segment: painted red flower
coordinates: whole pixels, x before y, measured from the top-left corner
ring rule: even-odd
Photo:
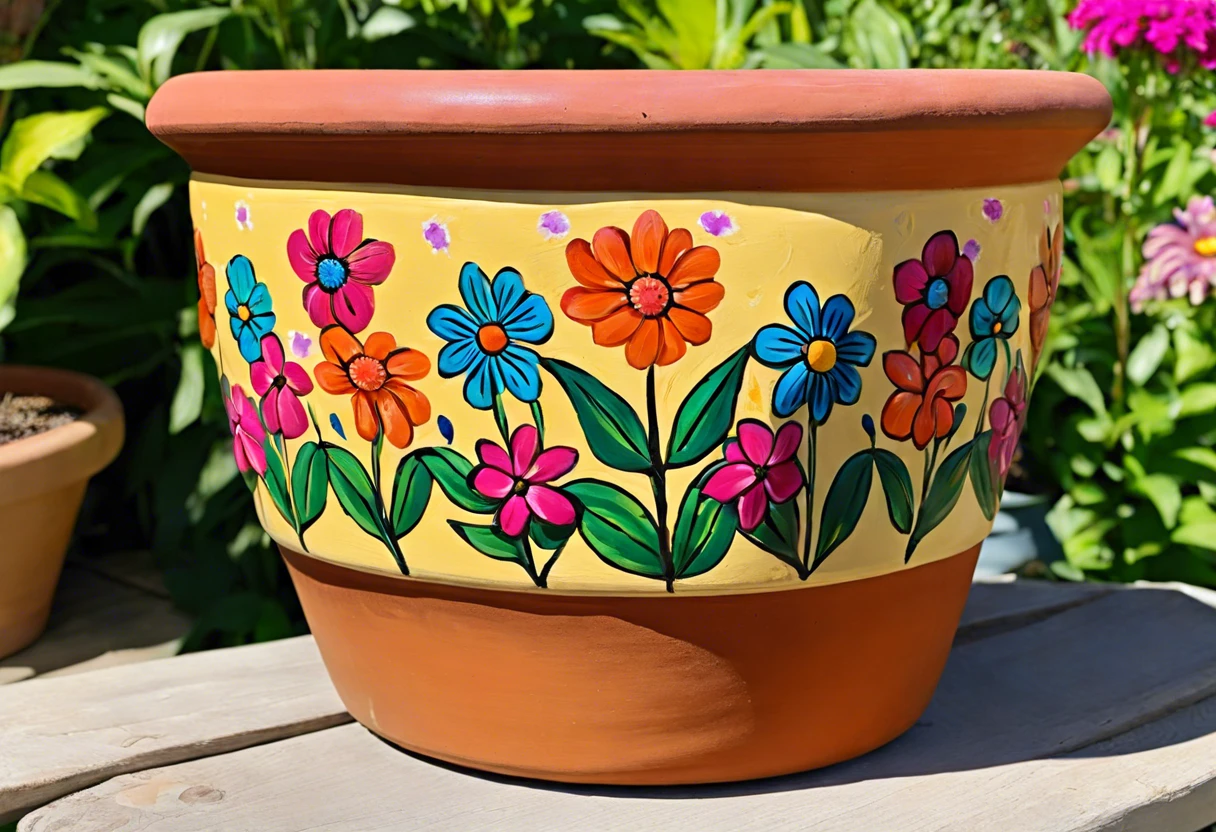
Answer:
[[[957,238],[952,231],[942,231],[933,235],[924,246],[921,258],[902,262],[894,269],[895,298],[905,306],[902,318],[906,344],[918,343],[924,353],[936,352],[943,339],[954,331],[970,300],[973,281],[973,266],[971,260],[960,252]]]
[[[1026,416],[1027,402],[1027,376],[1020,358],[1006,383],[1003,397],[996,399],[989,408],[989,421],[992,428],[992,435],[988,450],[990,462],[1002,483],[1010,468]]]
[[[216,277],[214,267],[206,261],[201,231],[195,227],[194,234],[198,286],[200,297],[198,303],[198,322],[200,339],[205,349],[210,349],[214,346],[216,338],[216,328],[215,315],[217,303]]]
[[[904,441],[910,438],[918,449],[923,449],[935,438],[944,437],[952,428],[954,421],[954,404],[964,397],[968,378],[962,367],[953,364],[959,349],[958,341],[952,334],[941,339],[937,352],[922,352],[919,363],[909,352],[891,351],[884,354],[883,363],[885,374],[898,388],[885,403],[881,416],[881,425],[884,433],[893,439]]]
[[[303,303],[314,326],[325,327],[337,323],[353,334],[360,332],[369,325],[374,311],[373,287],[386,280],[395,262],[395,253],[392,244],[363,237],[363,217],[353,209],[342,209],[331,217],[325,210],[316,210],[310,215],[307,234],[301,228],[292,232],[287,241],[288,259],[297,276],[307,284],[303,292]]]

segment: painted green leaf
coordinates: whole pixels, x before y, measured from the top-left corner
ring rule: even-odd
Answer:
[[[529,524],[529,535],[533,542],[540,548],[552,551],[564,546],[577,527],[576,525],[564,526],[558,526],[545,522],[534,516]]]
[[[492,526],[484,526],[449,520],[449,524],[460,537],[481,553],[495,559],[525,563],[526,556],[520,539],[507,536]]]
[[[263,442],[263,451],[266,457],[267,467],[263,476],[263,480],[275,506],[285,519],[294,527],[295,521],[288,493],[286,477],[282,463],[276,450],[268,435]]]
[[[873,450],[868,448],[849,457],[837,472],[827,492],[821,513],[819,531],[814,558],[810,568],[812,572],[853,533],[858,523],[869,497],[873,477],[874,457]]]
[[[969,465],[970,479],[977,501],[986,519],[993,520],[999,506],[999,483],[994,482],[995,473],[989,459],[988,451],[993,432],[988,429],[975,438]]]
[[[677,411],[668,446],[667,461],[669,467],[676,468],[696,463],[721,444],[734,423],[736,405],[748,359],[748,350],[744,346],[704,376],[690,392]]]
[[[410,533],[421,519],[431,496],[433,478],[417,453],[402,458],[394,476],[390,513],[390,518],[394,535],[399,539]]]
[[[656,523],[648,510],[632,496],[616,485],[589,479],[576,481],[566,485],[565,492],[577,500],[583,508],[579,521],[580,534],[596,554],[607,563],[629,573],[654,578],[664,578],[664,570],[659,551],[659,541]]]
[[[474,465],[454,450],[444,447],[432,447],[420,451],[416,454],[426,467],[428,472],[450,501],[464,510],[481,514],[492,514],[498,508],[498,502],[485,497],[472,489],[468,482],[468,477]]]
[[[324,510],[327,501],[329,482],[326,456],[317,443],[310,441],[301,446],[297,452],[291,474],[292,494],[296,514],[302,532],[314,523]]]
[[[733,503],[723,504],[703,494],[701,488],[712,468],[706,471],[686,492],[679,508],[672,541],[674,571],[676,578],[685,578],[706,573],[718,565],[727,554],[738,527],[738,513]]]
[[[761,548],[784,561],[801,566],[798,551],[800,522],[800,510],[796,498],[779,505],[769,504],[765,518],[761,525],[751,532],[743,532],[744,536]]]
[[[909,561],[917,545],[947,517],[958,501],[966,482],[970,466],[970,459],[973,448],[972,442],[967,442],[950,453],[933,474],[933,479],[921,509],[905,552],[905,562]]]
[[[380,523],[373,484],[364,467],[355,456],[345,449],[327,444],[325,448],[330,485],[343,511],[349,516],[368,534],[383,539],[384,533]]]
[[[540,364],[556,378],[570,400],[590,448],[597,459],[614,469],[635,472],[645,471],[651,468],[645,429],[633,408],[619,395],[585,372],[565,362],[543,357]]]
[[[914,509],[914,493],[911,477],[905,464],[899,456],[885,449],[878,448],[874,450],[874,461],[883,489],[889,516],[892,524],[901,534],[908,534],[912,528]]]

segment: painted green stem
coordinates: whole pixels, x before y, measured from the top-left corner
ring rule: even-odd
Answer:
[[[805,573],[809,577],[813,546],[812,542],[814,529],[813,516],[817,455],[817,422],[810,420],[807,465],[807,481],[805,491],[805,523],[804,549],[800,574]]]
[[[662,457],[658,423],[655,372],[654,364],[650,366],[647,375],[646,399],[648,420],[648,446],[651,468],[649,474],[654,495],[658,525],[659,551],[667,592],[674,592],[674,566],[670,543],[670,536],[668,526],[668,506],[666,488],[666,466]]]

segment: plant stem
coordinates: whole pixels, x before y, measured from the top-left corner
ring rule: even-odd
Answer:
[[[811,570],[811,557],[813,530],[813,511],[817,447],[817,423],[812,420],[809,425],[810,431],[807,460],[807,482],[805,492],[805,507],[806,513],[805,524],[804,549],[802,563],[802,571],[809,577]]]
[[[384,502],[381,481],[381,455],[384,438],[383,427],[378,430],[375,439],[372,444],[372,472],[373,488],[384,541],[403,575],[409,575],[409,570],[402,551],[393,531],[393,527]]]
[[[545,427],[543,414],[538,401],[533,401],[530,405],[533,420],[538,432],[540,443],[543,447],[544,441]]]
[[[510,438],[509,425],[502,398],[501,392],[496,392],[493,399],[493,408],[496,425],[509,453],[510,451]]]
[[[547,582],[548,576],[551,570],[564,550],[566,543],[562,543],[553,553],[545,564],[540,573],[538,587],[547,588]]]
[[[535,563],[530,541],[525,529],[521,542],[525,557],[523,567],[530,578],[537,587],[545,588],[545,584],[536,570]]]
[[[674,593],[674,568],[670,544],[667,519],[668,511],[666,488],[666,467],[662,459],[660,447],[654,365],[650,366],[647,375],[646,399],[648,419],[648,445],[651,467],[650,478],[655,500],[659,542],[659,553],[667,591]]]

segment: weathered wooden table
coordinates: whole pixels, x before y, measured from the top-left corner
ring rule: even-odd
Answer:
[[[1124,589],[1014,582],[976,585],[936,698],[920,722],[904,737],[863,758],[818,772],[726,786],[662,789],[573,787],[492,777],[441,765],[401,752],[349,721],[308,638],[184,656],[0,686],[0,821],[22,817],[21,832],[313,830],[577,829],[800,830],[935,830],[1196,832],[1216,819],[1216,594],[1179,587]]]

